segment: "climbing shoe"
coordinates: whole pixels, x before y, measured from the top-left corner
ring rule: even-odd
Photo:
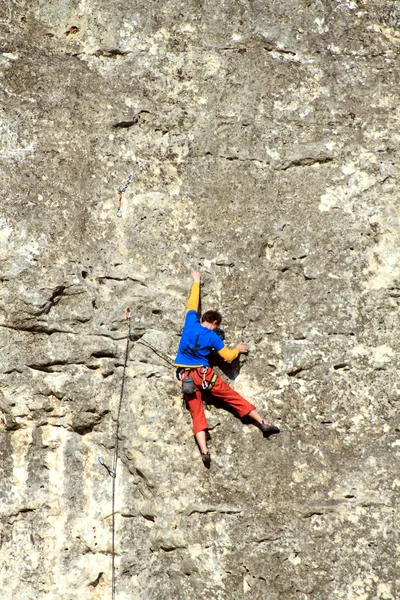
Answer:
[[[208,469],[210,468],[211,462],[211,457],[209,452],[205,452],[207,453],[202,453],[201,456],[204,466]]]
[[[269,437],[271,435],[280,433],[280,429],[276,426],[270,424],[266,422],[262,422],[264,423],[260,423],[260,427],[265,437]]]

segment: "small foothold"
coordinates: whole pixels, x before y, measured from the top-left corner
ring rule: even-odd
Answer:
[[[223,259],[220,259],[216,260],[216,265],[219,266],[223,266],[231,268],[234,267],[235,263],[232,261],[228,259],[228,260]]]

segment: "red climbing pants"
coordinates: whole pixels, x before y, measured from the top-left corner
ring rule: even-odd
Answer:
[[[185,393],[185,397],[191,414],[192,420],[193,433],[195,434],[200,431],[208,429],[208,425],[204,411],[202,397],[202,387],[203,377],[199,369],[195,369],[185,374],[192,376],[194,381],[196,389],[194,394],[189,395]],[[218,376],[211,391],[212,395],[222,399],[230,406],[235,409],[238,414],[241,418],[250,413],[255,407],[234,390]],[[214,374],[213,370],[209,367],[205,376],[207,382],[209,382]]]

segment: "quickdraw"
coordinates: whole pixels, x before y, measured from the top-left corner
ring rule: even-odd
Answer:
[[[110,467],[106,464],[102,455],[98,455],[98,461],[101,465],[105,467],[108,472],[109,475],[114,478],[116,477],[116,473],[115,470]]]
[[[127,179],[125,185],[122,187],[117,188],[118,195],[117,198],[117,207],[116,216],[118,217],[122,217],[121,202],[122,204],[122,195],[126,190],[134,174],[130,174]]]
[[[206,380],[206,376],[208,369],[207,367],[203,367],[199,370],[203,378],[202,385],[202,386],[203,391],[210,391],[214,386],[217,378],[217,374],[213,372],[213,374],[210,380],[208,381]]]

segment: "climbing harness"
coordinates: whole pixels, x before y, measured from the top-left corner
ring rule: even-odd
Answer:
[[[195,386],[194,381],[190,374],[193,371],[197,371],[198,374],[202,376],[202,382],[201,386],[203,391],[211,391],[215,384],[218,375],[212,371],[212,375],[210,380],[207,380],[206,377],[209,367],[181,367],[177,369],[177,377],[181,382],[182,394],[193,394],[195,390]]]
[[[197,371],[198,374],[202,376],[202,384],[201,382],[202,391],[206,392],[210,392],[214,386],[218,376],[215,372],[211,370],[212,374],[211,379],[207,381],[206,376],[208,371],[208,367],[178,367],[176,374],[177,377],[180,381],[182,396],[182,410],[188,409],[186,395],[190,396],[194,394],[196,390],[195,383],[191,374],[193,371]],[[211,408],[206,396],[203,399],[207,408]]]
[[[118,195],[117,198],[117,207],[116,216],[118,217],[122,217],[121,203],[122,201],[122,195],[126,190],[132,180],[133,174],[130,174],[127,179],[125,185],[122,187],[117,188]]]
[[[112,469],[107,465],[101,455],[98,456],[98,460],[101,465],[105,467],[112,479],[112,599],[114,600],[116,596],[116,580],[115,557],[115,507],[116,485],[117,470],[119,447],[119,436],[120,418],[126,375],[126,371],[129,354],[129,344],[131,340],[131,324],[132,312],[128,307],[125,312],[125,315],[128,322],[128,333],[125,352],[125,358],[124,362],[121,386],[116,422],[115,439],[115,448]]]

